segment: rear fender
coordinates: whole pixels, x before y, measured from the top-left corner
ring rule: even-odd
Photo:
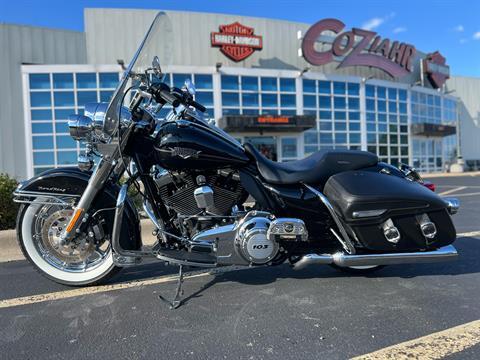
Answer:
[[[81,197],[87,186],[93,172],[84,172],[75,167],[67,167],[49,170],[35,177],[21,183],[15,191],[16,196],[26,193],[40,194],[44,193],[53,196],[74,196]],[[140,223],[138,213],[132,201],[127,197],[125,204],[120,243],[122,247],[127,250],[137,250],[141,248]],[[107,182],[103,190],[96,197],[89,212],[93,215],[93,212],[103,208],[115,208],[116,201],[120,186],[112,182]],[[105,211],[105,215],[109,229],[113,228],[114,210]]]

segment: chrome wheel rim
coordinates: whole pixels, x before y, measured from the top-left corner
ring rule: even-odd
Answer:
[[[35,219],[32,225],[33,241],[36,250],[43,259],[50,265],[62,271],[75,273],[88,272],[93,270],[102,264],[107,259],[111,252],[110,241],[96,242],[93,231],[89,231],[85,234],[80,234],[67,244],[63,243],[61,239],[61,234],[64,230],[73,213],[73,208],[46,204],[39,207],[35,215]]]

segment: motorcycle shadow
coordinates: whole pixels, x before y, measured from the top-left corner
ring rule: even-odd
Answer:
[[[373,273],[363,275],[343,273],[329,266],[310,266],[300,271],[295,271],[287,264],[271,267],[254,267],[239,271],[230,271],[214,274],[210,281],[206,282],[196,291],[184,299],[184,303],[199,296],[206,290],[214,285],[227,282],[248,285],[264,285],[273,283],[280,279],[293,279],[297,280],[317,278],[349,278],[353,277],[370,278],[389,278],[410,279],[425,276],[456,275],[480,273],[480,239],[472,238],[461,238],[456,241],[455,245],[459,253],[458,260],[444,263],[418,264],[390,265]],[[179,271],[177,266],[165,266],[152,262],[135,268],[127,269],[119,276],[115,278],[113,282],[129,281],[168,275],[174,275]],[[196,269],[189,268],[187,271]],[[201,277],[198,281],[202,281]]]

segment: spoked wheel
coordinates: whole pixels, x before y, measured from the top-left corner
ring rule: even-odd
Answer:
[[[356,274],[360,275],[363,274],[367,274],[375,272],[385,267],[385,265],[379,265],[359,266],[354,266],[346,267],[340,266],[333,264],[331,264],[332,267],[340,271],[351,274]]]
[[[104,236],[101,224],[92,224],[85,234],[80,234],[67,243],[62,242],[61,235],[68,223],[73,213],[73,209],[69,206],[47,203],[41,199],[37,199],[37,202],[20,208],[17,224],[18,241],[24,255],[43,275],[59,283],[70,285],[91,285],[104,281],[116,273],[120,269],[114,266],[111,244]],[[99,236],[104,237],[99,241]]]

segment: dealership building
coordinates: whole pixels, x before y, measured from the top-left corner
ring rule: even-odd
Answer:
[[[321,149],[360,149],[377,153],[381,160],[395,164],[408,162],[423,171],[432,172],[445,171],[462,156],[466,169],[478,169],[480,162],[480,78],[453,77],[441,51],[423,52],[414,45],[387,38],[374,32],[355,28],[319,13],[319,23],[309,24],[240,16],[185,12],[165,11],[170,23],[162,35],[166,51],[171,51],[171,63],[162,66],[170,85],[181,87],[188,77],[197,87],[196,100],[207,107],[209,116],[221,127],[243,142],[252,142],[267,156],[279,161],[299,159]],[[6,172],[20,179],[32,176],[50,168],[75,164],[83,146],[68,136],[67,115],[82,113],[85,103],[109,100],[122,73],[122,63],[128,64],[156,13],[152,10],[85,9],[85,33],[0,23],[0,47],[8,50],[0,52],[0,75],[4,82],[0,90],[0,172]]]

